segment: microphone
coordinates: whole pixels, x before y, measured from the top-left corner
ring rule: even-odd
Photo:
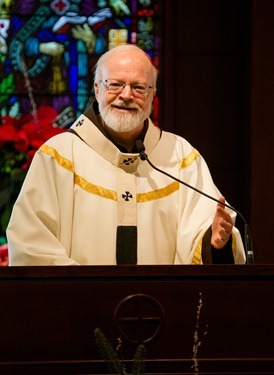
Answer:
[[[153,164],[150,160],[145,152],[145,147],[142,140],[136,140],[136,147],[142,161],[146,160],[152,168],[163,174],[180,183],[195,191],[204,196],[232,210],[237,213],[242,220],[244,224],[245,243],[246,263],[249,264],[254,264],[254,255],[252,242],[250,229],[248,224],[246,220],[242,214],[236,209],[232,206],[228,204],[220,202],[219,200],[211,196],[181,180],[160,169]]]

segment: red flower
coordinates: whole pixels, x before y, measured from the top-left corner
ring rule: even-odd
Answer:
[[[9,119],[8,117],[5,117],[5,122],[3,121],[4,124],[0,127],[0,143],[2,144],[6,142],[16,142],[18,139],[18,133],[16,129],[12,123],[10,122],[6,123]]]
[[[8,266],[8,245],[6,244],[2,244],[4,245],[0,245],[0,266]]]
[[[52,126],[57,116],[57,112],[51,107],[44,106],[39,108],[37,112],[37,116],[39,120],[35,122],[34,120],[28,122],[23,125],[22,129],[26,134],[32,148],[37,150],[43,143],[53,136],[62,132],[65,130],[60,128]]]
[[[27,162],[23,165],[22,169],[27,169],[35,153],[43,143],[53,136],[60,133],[64,132],[64,129],[54,126],[54,121],[58,114],[51,106],[40,106],[37,111],[37,116],[34,117],[32,114],[24,114],[18,119],[8,116],[2,117],[3,126],[0,126],[0,147],[3,147],[7,143],[13,145],[14,149],[20,153],[25,153],[29,158]]]

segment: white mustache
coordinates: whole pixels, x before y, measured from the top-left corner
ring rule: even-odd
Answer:
[[[140,110],[140,108],[138,104],[134,103],[127,103],[123,101],[116,101],[111,103],[112,106],[117,106],[121,108],[130,109],[128,108],[132,109],[135,109]]]

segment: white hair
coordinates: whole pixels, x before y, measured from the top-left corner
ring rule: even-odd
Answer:
[[[136,50],[140,51],[148,60],[150,62],[153,76],[153,81],[155,89],[157,80],[158,72],[151,60],[150,56],[137,46],[132,44],[126,44],[124,45],[120,45],[109,50],[102,55],[95,66],[94,71],[94,81],[97,82],[102,78],[102,72],[105,61],[109,58],[110,58],[120,52]]]

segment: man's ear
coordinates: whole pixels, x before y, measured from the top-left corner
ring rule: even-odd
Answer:
[[[98,99],[98,94],[99,96],[98,89],[99,91],[99,86],[97,82],[94,82],[94,89],[96,100]]]

